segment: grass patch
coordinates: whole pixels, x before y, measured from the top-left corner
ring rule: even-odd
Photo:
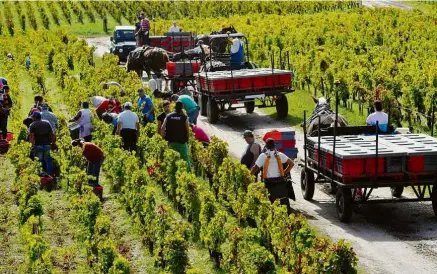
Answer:
[[[284,121],[288,124],[295,127],[300,128],[300,124],[303,123],[304,111],[307,111],[307,119],[311,114],[315,105],[312,99],[310,91],[305,90],[296,90],[296,91],[287,95],[289,111],[288,117]],[[366,112],[362,117],[359,113],[358,108],[358,104],[354,103],[351,110],[347,109],[340,105],[339,106],[339,114],[343,115],[346,118],[350,125],[365,125],[366,117],[367,119]],[[276,118],[276,108],[272,107],[270,108],[266,108],[262,111],[275,118]],[[332,110],[335,110],[335,100],[331,104]]]

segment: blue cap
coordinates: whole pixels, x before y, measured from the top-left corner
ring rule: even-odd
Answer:
[[[32,117],[37,118],[41,118],[41,113],[36,111],[37,112],[33,112]]]

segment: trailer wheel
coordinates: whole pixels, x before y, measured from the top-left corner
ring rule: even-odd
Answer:
[[[207,114],[208,122],[212,124],[215,124],[218,120],[219,115],[219,111],[217,103],[213,98],[209,97],[208,99],[207,106]]]
[[[402,195],[404,188],[403,186],[399,186],[395,187],[391,187],[391,192],[393,197],[400,198]]]
[[[253,113],[255,106],[255,101],[251,101],[249,102],[245,102],[244,104],[246,111],[246,113]]]
[[[286,96],[285,95],[281,95],[276,98],[276,105],[277,115],[278,119],[282,119],[288,116],[288,101]]]
[[[337,193],[337,184],[336,184],[332,182],[330,184],[329,194],[333,194],[333,195]]]
[[[437,184],[435,184],[432,189],[431,196],[432,204],[435,215],[437,216]]]
[[[301,174],[301,189],[302,195],[304,199],[309,201],[313,199],[315,188],[314,175],[312,171],[308,170],[302,169]]]
[[[208,97],[200,94],[199,96],[198,94],[198,103],[200,108],[200,112],[199,110],[201,116],[207,116],[207,107]]]
[[[338,188],[336,195],[336,207],[337,215],[340,221],[346,223],[350,221],[352,214],[352,194],[350,189],[344,188]]]

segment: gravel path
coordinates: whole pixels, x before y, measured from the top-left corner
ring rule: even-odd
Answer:
[[[300,192],[300,186],[296,183],[295,190],[298,202],[293,202],[292,207],[304,214],[316,229],[335,240],[344,239],[352,244],[360,259],[360,268],[369,273],[435,273],[437,268],[437,221],[430,202],[416,203],[366,205],[360,208],[358,212],[354,212],[351,223],[345,224],[338,221],[335,209],[335,198],[327,193],[326,186],[322,185],[317,187],[313,201],[309,202],[303,199]],[[275,129],[295,129],[264,114],[257,108],[253,114],[245,114],[244,109],[224,113],[217,124],[211,125],[207,122],[205,117],[199,117],[199,126],[206,130],[210,135],[215,135],[229,144],[229,151],[234,157],[239,158],[244,150],[246,145],[242,137],[242,132],[246,129],[252,129],[257,138],[261,139],[265,132]],[[109,37],[97,38],[87,39],[90,45],[97,46],[97,54],[104,51],[109,45]],[[299,157],[302,157],[303,133],[297,130],[296,134]],[[371,197],[390,197],[390,191],[378,188]],[[292,172],[293,181],[299,184],[300,176],[300,170],[297,166]],[[411,196],[410,191],[405,191],[407,196]]]

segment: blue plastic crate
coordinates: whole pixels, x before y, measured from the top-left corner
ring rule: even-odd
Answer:
[[[282,139],[283,140],[294,140],[295,138],[295,131],[281,131]]]
[[[289,157],[289,158],[293,159],[297,158],[298,150],[297,148],[293,148],[291,149],[285,149],[283,153]]]

